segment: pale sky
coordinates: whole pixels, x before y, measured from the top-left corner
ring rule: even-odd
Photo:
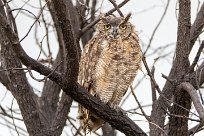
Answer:
[[[143,51],[145,50],[150,38],[152,33],[160,18],[164,10],[167,0],[131,0],[121,9],[124,14],[132,13],[131,21],[135,26],[141,40],[141,44]],[[168,48],[159,54],[154,55],[146,59],[150,67],[156,58],[160,55],[164,55],[164,52],[168,53],[174,50],[177,36],[177,20],[176,16],[177,12],[176,9],[177,8],[176,4],[177,0],[170,0],[170,4],[166,15],[162,23],[156,33],[155,37],[152,42],[152,49],[155,49],[161,46],[164,46],[168,44],[173,44]],[[164,60],[157,62],[155,66],[155,78],[161,89],[166,81],[161,77],[161,73],[168,75],[170,69],[173,56],[173,52],[171,55]],[[144,105],[151,104],[151,92],[150,81],[148,77],[134,90],[141,104]],[[33,34],[34,34],[34,27],[29,35],[22,43],[23,48],[24,48],[28,55],[36,59],[40,51],[35,42]],[[25,36],[33,22],[34,21],[24,15],[19,15],[17,18],[17,23],[20,39]],[[0,104],[5,108],[11,107],[12,100],[13,98],[9,92],[0,84]],[[145,132],[149,132],[148,124],[145,119],[141,116],[128,114],[129,117],[135,121]],[[13,136],[17,136],[16,132],[9,129],[3,125],[7,124],[4,120],[0,118],[0,136],[11,136],[11,132]],[[137,107],[137,105],[133,97],[131,95],[122,107],[125,110],[131,109]],[[58,49],[58,45],[56,41],[55,35],[51,29],[52,33],[50,36],[51,46],[54,55],[55,57]],[[35,7],[27,6],[23,7],[28,9],[34,13],[37,16],[39,10],[36,7],[39,7],[39,3],[35,0],[30,0],[30,4],[34,5]],[[197,10],[198,0],[192,0],[192,22],[194,21]],[[38,90],[41,90],[43,84],[35,81],[28,76],[29,81],[32,85],[32,86]],[[109,0],[104,0],[102,7],[102,11],[103,13],[113,7],[108,1]],[[42,23],[40,28],[39,25],[38,38],[42,39],[45,33]],[[14,0],[15,4],[10,5],[14,8],[24,5],[21,0]],[[137,84],[138,79],[141,79],[146,71],[143,66],[143,72],[139,72],[137,77],[134,84]],[[70,112],[70,117],[76,118],[77,109],[72,108]],[[61,136],[65,136],[67,135],[72,136],[71,132],[65,127],[66,134],[64,132]],[[146,114],[150,115],[151,111],[150,107],[144,109]],[[20,124],[25,129],[24,123],[15,120],[15,124]],[[15,100],[14,99],[13,110],[18,108]],[[194,136],[202,136],[204,132],[200,132]],[[34,75],[38,78],[43,78],[36,73]],[[50,21],[50,17],[46,13],[46,18]],[[190,58],[194,58],[194,53],[192,53]],[[190,126],[194,126],[195,123],[190,123]],[[18,115],[14,114],[16,117],[22,117]],[[204,0],[200,0],[201,5]],[[7,119],[11,122],[13,120]],[[74,105],[78,105],[75,102]],[[121,133],[120,136],[124,136]],[[120,0],[116,1],[119,3]],[[196,51],[196,47],[194,50]],[[140,112],[140,110],[137,111]]]

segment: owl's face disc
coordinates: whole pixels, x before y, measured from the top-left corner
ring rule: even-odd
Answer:
[[[97,26],[97,30],[99,30],[98,32],[107,37],[114,40],[127,38],[132,31],[133,31],[133,27],[129,21],[122,17],[118,17],[108,16],[109,17],[102,18],[100,22],[99,22]]]

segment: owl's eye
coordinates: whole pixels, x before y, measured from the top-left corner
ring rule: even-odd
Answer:
[[[123,24],[122,24],[118,27],[123,30],[127,28],[127,25]]]
[[[108,30],[112,27],[111,26],[110,24],[106,24],[105,26],[104,24],[104,29]]]

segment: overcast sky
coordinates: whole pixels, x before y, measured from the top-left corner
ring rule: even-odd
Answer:
[[[167,0],[131,0],[121,9],[124,14],[132,13],[131,21],[135,26],[141,40],[141,45],[144,52],[154,29],[162,15],[166,6]],[[167,13],[154,38],[152,42],[152,49],[156,49],[157,47],[164,46],[168,44],[172,45],[164,52],[171,52],[175,48],[175,44],[177,35],[177,20],[176,13],[177,15],[176,4],[177,0],[170,0],[170,4]],[[168,75],[170,68],[173,56],[173,54],[163,60],[156,63],[155,68],[156,69],[155,74],[156,80],[160,86],[161,89],[166,81],[161,77],[161,73]],[[145,78],[143,82],[137,87],[135,91],[138,98],[142,105],[151,104],[151,90],[150,85],[149,78]],[[34,28],[29,35],[22,43],[23,47],[29,55],[36,59],[39,53],[39,49],[36,45],[33,34],[34,32]],[[33,20],[24,15],[20,15],[16,18],[20,39],[25,36],[33,22]],[[11,107],[12,100],[13,98],[9,92],[0,84],[0,104],[5,108]],[[148,124],[143,117],[139,116],[132,116],[128,114],[144,131],[148,132]],[[8,128],[3,126],[2,124],[6,124],[5,120],[0,119],[0,136],[10,136],[11,133],[15,136],[18,134],[13,131],[10,133]],[[131,95],[123,105],[122,108],[126,110],[137,107],[134,99]],[[57,52],[58,46],[55,36],[54,31],[53,34],[50,36],[51,42],[52,51],[55,57]],[[197,10],[198,0],[192,0],[192,22],[194,21]],[[104,0],[102,7],[102,12],[108,11],[113,6],[107,1],[109,0]],[[41,90],[42,84],[38,82],[33,80],[29,77],[28,77],[33,87],[37,89],[37,90]],[[11,6],[14,8],[22,6],[23,4],[21,0],[13,0],[14,2]],[[26,8],[33,12],[36,16],[38,14],[39,10],[33,7],[29,6],[23,7]],[[151,66],[155,58],[157,58],[159,54],[158,54],[146,59],[148,63]],[[144,66],[143,69],[144,72],[139,72],[137,77],[135,83],[143,77],[144,73],[146,73]],[[42,28],[38,30],[39,40],[45,35],[44,29]],[[37,0],[30,0],[30,4],[36,6],[34,7],[39,7]],[[76,109],[71,109],[70,116],[75,117],[76,113]],[[151,108],[144,108],[145,111],[149,116],[151,112]],[[14,99],[13,108],[15,109],[18,107]],[[204,136],[200,133],[194,136]],[[16,124],[21,124],[23,127],[23,124],[16,121]],[[66,131],[70,136],[72,135],[70,132]],[[35,73],[38,78],[42,77]],[[191,54],[192,59],[195,54]],[[203,0],[200,0],[201,4],[203,3]],[[48,21],[50,18],[48,15],[47,17]],[[117,0],[118,3],[122,0]],[[74,105],[78,105],[75,102]],[[119,135],[122,136],[123,134]],[[192,124],[189,125],[192,126]],[[65,133],[62,134],[65,135]]]

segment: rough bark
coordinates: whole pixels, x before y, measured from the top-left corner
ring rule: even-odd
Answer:
[[[188,56],[189,52],[190,36],[190,0],[184,1],[186,0],[180,0],[179,3],[179,17],[178,24],[177,41],[175,58],[173,62],[173,65],[170,72],[169,77],[170,79],[179,80],[183,79],[185,74],[188,72],[189,63]],[[153,103],[153,108],[151,114],[151,121],[159,126],[159,129],[158,127],[154,125],[150,125],[150,135],[152,136],[156,136],[161,135],[162,131],[161,131],[160,127],[161,128],[164,128],[164,123],[166,111],[167,107],[168,109],[168,104],[166,100],[161,96]],[[166,83],[163,89],[163,94],[166,98],[171,99],[175,88],[171,83],[167,82]],[[160,117],[162,118],[157,118]]]
[[[179,3],[179,13],[177,39],[177,50],[176,54],[178,59],[175,60],[175,63],[182,63],[182,65],[176,64],[177,68],[181,72],[179,72],[181,76],[183,76],[188,73],[189,67],[189,62],[188,58],[190,43],[190,30],[191,22],[190,24],[191,14],[191,5],[190,0],[180,0]],[[185,107],[185,109],[180,107],[179,106],[174,104],[170,110],[171,115],[178,115],[186,117],[190,116],[189,115],[189,111],[191,107],[191,98],[190,96],[185,90],[181,89],[176,90],[174,94],[174,99],[175,103],[179,104],[180,106]],[[168,135],[171,136],[181,136],[179,135],[187,136],[188,134],[188,119],[186,118],[182,118],[174,116],[170,116],[169,127],[169,131]],[[185,77],[180,77],[182,79]]]
[[[0,20],[0,24],[3,28],[4,30],[3,34],[7,36],[11,42],[9,46],[12,46],[17,56],[21,61],[23,64],[32,69],[35,70],[41,74],[47,76],[52,80],[56,82],[67,94],[86,108],[92,111],[98,116],[108,122],[114,127],[127,135],[136,135],[141,136],[146,135],[135,123],[122,113],[118,112],[111,108],[109,106],[102,103],[96,98],[87,93],[87,91],[76,84],[77,75],[78,69],[77,70],[78,60],[77,47],[75,46],[72,32],[70,28],[71,28],[69,18],[63,16],[63,13],[62,14],[58,13],[57,15],[62,15],[60,19],[59,17],[58,19],[61,24],[61,29],[63,26],[64,33],[63,31],[63,36],[65,40],[65,45],[67,49],[68,52],[67,59],[68,64],[67,68],[67,72],[64,77],[58,72],[51,69],[39,63],[33,59],[28,56],[22,48],[17,38],[10,27],[7,23],[4,17],[0,14],[1,19]],[[68,10],[62,11],[61,10],[62,8],[57,7],[57,8],[56,12],[60,10],[62,12],[64,12]],[[65,9],[67,8],[65,4],[63,2],[62,6],[63,5]],[[56,6],[58,6],[59,2],[60,1],[56,2]],[[74,63],[69,63],[71,62],[76,62]]]
[[[44,136],[42,135],[42,131],[45,126],[44,125],[41,121],[39,117],[38,109],[36,101],[36,97],[33,91],[28,82],[24,71],[22,70],[7,70],[9,71],[5,71],[6,77],[9,81],[7,85],[9,89],[15,98],[18,104],[22,114],[24,122],[27,126],[27,130],[31,136],[35,135]],[[0,34],[1,54],[1,61],[4,69],[21,68],[22,68],[20,60],[18,58],[14,52],[11,45],[9,38],[5,35],[5,31],[1,25],[0,27],[1,32]],[[34,125],[33,122],[37,122]]]
[[[200,9],[194,22],[192,25],[190,32],[190,46],[189,51],[191,51],[191,48],[192,50],[194,44],[196,40],[202,32],[204,25],[204,3],[203,3]]]

